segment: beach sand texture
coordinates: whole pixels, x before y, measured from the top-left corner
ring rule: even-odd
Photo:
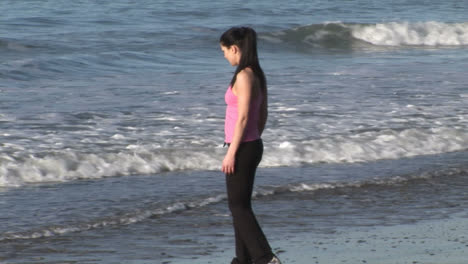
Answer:
[[[468,222],[466,216],[460,215],[449,219],[424,221],[412,224],[363,228],[358,228],[347,230],[343,229],[331,235],[316,235],[312,233],[305,233],[281,239],[277,234],[274,241],[276,251],[284,264],[338,264],[343,263],[352,264],[465,264],[468,260],[468,236],[466,232],[468,228]],[[219,255],[192,260],[176,262],[180,264],[197,263],[227,263],[232,252],[226,252]]]

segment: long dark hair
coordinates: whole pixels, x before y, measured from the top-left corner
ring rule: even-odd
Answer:
[[[239,64],[237,68],[231,81],[231,84],[233,87],[236,80],[237,74],[245,68],[250,67],[254,73],[258,78],[260,82],[260,89],[265,96],[267,87],[266,83],[266,79],[263,71],[261,67],[260,67],[257,50],[257,36],[256,31],[249,27],[233,27],[228,30],[221,35],[220,40],[220,44],[228,48],[234,45],[238,46],[241,51],[241,56]]]

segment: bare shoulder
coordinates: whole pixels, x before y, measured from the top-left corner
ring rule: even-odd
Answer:
[[[233,91],[236,96],[238,96],[241,94],[247,94],[251,95],[253,93],[255,97],[256,92],[255,90],[256,84],[256,80],[254,72],[249,68],[245,68],[237,74],[236,79],[235,85],[234,86]]]
[[[250,68],[246,68],[244,69],[238,73],[236,79],[242,82],[246,82],[251,83],[255,80],[255,75],[252,69]]]

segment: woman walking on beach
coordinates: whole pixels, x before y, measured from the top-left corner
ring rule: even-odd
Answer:
[[[263,144],[261,136],[266,124],[267,114],[267,92],[266,79],[258,61],[256,33],[253,29],[246,27],[236,27],[228,30],[220,37],[220,45],[226,59],[232,66],[238,66],[225,95],[225,99],[227,106],[225,120],[225,142],[229,147],[222,163],[222,170],[226,175],[226,180],[229,208],[233,218],[236,246],[236,256],[230,264],[280,264],[279,259],[273,254],[270,246],[263,232],[256,219],[251,206],[251,198],[256,170],[261,160],[263,152]]]

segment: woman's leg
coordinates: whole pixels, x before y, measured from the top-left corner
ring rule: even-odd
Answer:
[[[229,207],[233,218],[236,240],[236,251],[237,259],[241,264],[254,262],[259,264],[268,263],[273,256],[270,246],[263,232],[256,219],[251,206],[251,199],[256,169],[262,157],[263,151],[263,145],[261,140],[250,142],[246,142],[242,143],[236,155],[235,173],[230,175],[226,175],[227,190]]]
[[[237,227],[235,225],[234,228],[235,240],[236,250],[236,254],[237,262],[233,262],[235,263],[242,264],[252,264],[252,260],[251,256],[250,256],[247,248],[240,235],[240,233]]]

